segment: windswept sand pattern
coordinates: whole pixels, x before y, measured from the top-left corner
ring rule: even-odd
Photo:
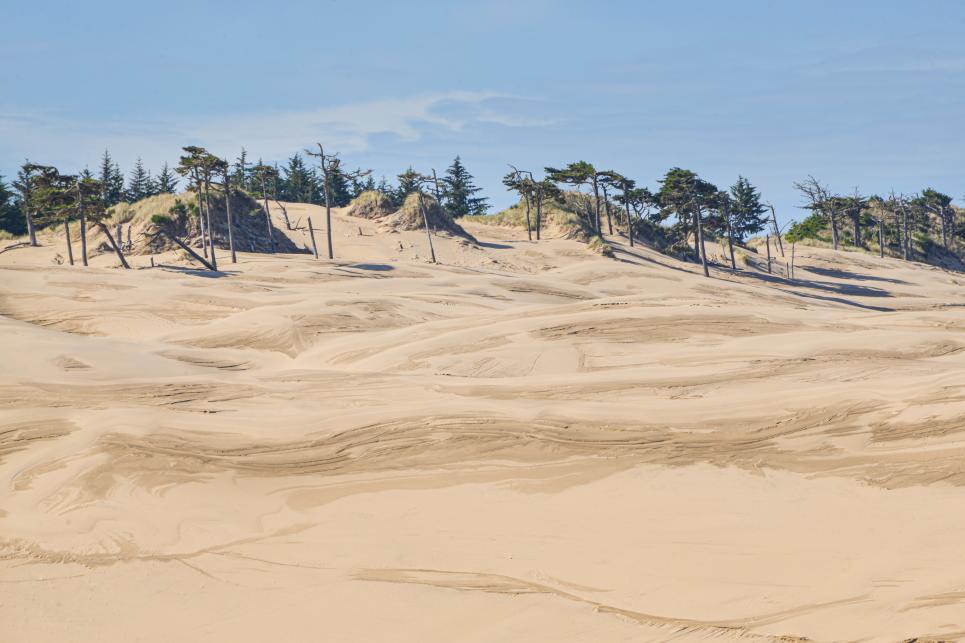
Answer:
[[[336,262],[243,253],[219,275],[195,273],[173,253],[157,257],[158,269],[112,270],[103,254],[87,269],[53,265],[54,248],[20,249],[0,255],[0,336],[4,358],[0,394],[0,620],[11,641],[69,641],[83,617],[90,640],[185,640],[181,620],[205,624],[202,637],[217,640],[303,639],[305,630],[336,640],[723,640],[832,641],[958,640],[965,631],[965,565],[959,563],[965,516],[965,309],[960,276],[898,261],[798,247],[800,281],[792,282],[748,268],[706,281],[697,267],[612,239],[619,261],[590,254],[578,242],[552,237],[530,244],[522,231],[466,223],[478,246],[439,236],[436,266],[427,265],[422,232],[379,233],[374,222],[335,214]],[[292,220],[325,220],[315,206],[285,204]],[[417,629],[413,615],[427,614],[435,630]],[[286,233],[300,248],[309,242],[300,229]]]

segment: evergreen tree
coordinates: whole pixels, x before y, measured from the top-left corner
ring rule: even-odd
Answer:
[[[422,177],[410,165],[405,172],[397,176],[399,185],[395,193],[395,201],[399,204],[403,203],[407,195],[420,190],[420,181]]]
[[[283,168],[278,193],[278,198],[285,201],[304,203],[311,203],[315,190],[315,178],[305,165],[300,155],[297,153],[288,160],[288,165]]]
[[[124,178],[119,167],[113,160],[108,150],[105,150],[101,163],[99,178],[99,182],[101,186],[103,203],[108,207],[115,205],[123,200],[125,195],[124,190]]]
[[[0,231],[5,231],[15,236],[20,236],[26,234],[27,229],[24,217],[15,198],[13,191],[7,185],[4,180],[2,175],[0,175]]]
[[[739,176],[738,180],[730,189],[730,198],[729,211],[732,231],[736,240],[743,241],[749,236],[764,230],[769,218],[766,215],[767,209],[761,204],[759,192],[743,176]]]
[[[236,160],[234,173],[232,177],[232,182],[233,182],[242,189],[247,191],[249,188],[249,182],[250,178],[249,174],[246,149],[242,147],[240,155]]]
[[[458,217],[485,214],[489,207],[487,198],[473,196],[482,190],[474,185],[472,176],[462,163],[460,157],[456,156],[453,162],[447,170],[443,180],[444,186],[443,199],[444,207],[451,217]]]
[[[139,157],[136,162],[128,181],[128,185],[125,196],[127,201],[132,203],[142,199],[150,195],[151,191],[151,183],[150,176],[145,169],[141,158]]]
[[[177,189],[178,180],[175,174],[169,167],[167,163],[165,162],[162,167],[161,171],[155,182],[154,190],[156,194],[169,193],[174,194]]]

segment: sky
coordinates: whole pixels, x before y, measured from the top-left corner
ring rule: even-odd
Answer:
[[[961,200],[965,190],[965,4],[959,0],[878,1],[613,1],[489,0],[474,2],[231,1],[142,3],[99,0],[34,2],[0,0],[0,174],[10,177],[25,158],[72,172],[97,165],[106,148],[128,173],[138,156],[156,173],[163,161],[176,164],[182,145],[199,145],[234,160],[244,145],[252,159],[278,162],[320,141],[352,167],[370,168],[391,180],[410,165],[419,171],[442,170],[459,154],[497,210],[514,202],[500,182],[510,163],[535,172],[581,159],[620,172],[651,188],[670,167],[685,167],[723,188],[745,175],[777,209],[781,222],[806,216],[792,183],[813,174],[839,192],[914,192],[930,185]]]

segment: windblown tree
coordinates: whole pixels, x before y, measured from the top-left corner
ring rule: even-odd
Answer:
[[[37,171],[38,165],[34,164],[27,160],[21,167],[18,172],[17,178],[13,185],[19,194],[20,208],[23,214],[31,246],[38,246],[36,235],[36,226],[33,217],[33,196],[34,182],[37,176]]]
[[[63,222],[67,244],[69,261],[73,265],[72,246],[69,233],[69,221],[81,216],[97,225],[108,240],[122,266],[126,269],[130,268],[119,245],[119,241],[114,238],[105,222],[109,216],[109,211],[103,200],[104,187],[95,179],[60,174],[55,168],[47,166],[34,166],[37,176],[31,195],[33,209],[41,218],[41,225]],[[84,261],[86,266],[86,242],[84,242]]]
[[[555,182],[548,178],[537,181],[533,180],[532,186],[532,197],[535,204],[536,215],[535,218],[536,240],[539,241],[541,237],[543,205],[548,202],[562,198],[562,192]]]
[[[481,215],[486,213],[489,208],[487,198],[475,196],[482,190],[474,184],[474,179],[462,163],[460,157],[456,156],[454,160],[447,170],[443,180],[444,189],[442,195],[444,200],[441,204],[449,215],[454,218],[470,215]]]
[[[619,186],[624,177],[615,171],[609,170],[597,172],[597,180],[599,188],[603,195],[603,208],[606,218],[608,226],[608,234],[613,235],[613,229],[610,205],[609,191],[614,188],[620,190]]]
[[[329,154],[325,152],[322,143],[316,143],[319,151],[305,150],[308,155],[318,158],[326,210],[326,229],[328,258],[334,260],[331,209],[333,205],[346,205],[351,201],[346,188],[349,181],[368,175],[369,171],[358,170],[347,172],[341,168],[341,161],[337,154]],[[344,191],[344,201],[341,195],[340,191]]]
[[[834,250],[838,250],[839,242],[837,214],[839,213],[840,202],[838,197],[832,195],[828,187],[812,176],[808,176],[804,181],[794,183],[794,188],[802,194],[807,203],[801,207],[811,210],[813,216],[829,223],[832,236],[832,245]]]
[[[631,211],[634,207],[636,200],[642,196],[642,191],[639,191],[634,180],[619,174],[611,171],[608,180],[618,191],[616,198],[619,203],[624,207],[629,244],[632,248],[634,245],[634,228]]]
[[[864,213],[867,206],[867,199],[860,194],[857,186],[851,194],[837,199],[838,209],[852,220],[852,244],[856,247],[863,247],[862,229],[865,221]]]
[[[599,182],[599,176],[593,165],[584,161],[578,161],[569,164],[564,168],[545,167],[545,171],[549,179],[559,184],[567,184],[575,186],[577,189],[582,186],[589,186],[592,190],[594,201],[593,217],[591,225],[595,230],[597,234],[602,234],[600,215]]]
[[[525,204],[525,216],[528,240],[532,241],[531,207],[534,195],[535,182],[533,181],[531,173],[518,170],[515,166],[510,165],[511,171],[503,177],[502,182],[509,190],[517,192],[520,197],[520,201]]]
[[[718,191],[714,185],[699,178],[694,172],[680,168],[671,168],[660,182],[661,186],[656,196],[660,206],[660,219],[664,220],[671,215],[676,216],[678,233],[686,240],[693,233],[694,241],[694,260],[701,261],[705,276],[709,276],[706,253],[704,246],[704,211],[717,207]]]
[[[208,257],[208,250],[210,245],[210,254],[211,264],[217,271],[217,263],[214,245],[209,194],[210,182],[217,168],[221,161],[202,147],[194,146],[187,146],[181,149],[187,154],[181,156],[177,170],[180,175],[189,177],[195,186],[198,206],[204,256]]]

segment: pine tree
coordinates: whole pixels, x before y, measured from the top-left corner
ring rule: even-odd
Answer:
[[[131,203],[138,201],[150,195],[151,187],[150,176],[145,169],[141,158],[138,158],[130,176],[126,193],[126,200]]]
[[[759,192],[743,176],[739,176],[738,180],[730,189],[730,197],[729,210],[731,226],[735,239],[743,241],[749,236],[757,233],[765,229],[768,219],[766,215],[767,209],[761,204]]]
[[[280,181],[278,192],[281,200],[285,201],[305,203],[311,203],[314,192],[315,194],[314,178],[305,165],[300,155],[296,153],[293,157],[289,158],[287,166],[282,170],[283,175]]]
[[[161,171],[155,182],[155,193],[159,194],[166,193],[175,193],[177,189],[178,179],[174,172],[173,173],[166,162],[165,162],[162,167]]]
[[[5,231],[15,236],[20,236],[26,233],[27,229],[24,217],[15,199],[15,195],[5,182],[2,175],[0,175],[0,231]]]
[[[395,202],[400,205],[404,202],[407,195],[413,192],[419,191],[421,175],[415,171],[410,165],[406,171],[397,176],[399,185],[395,192]]]
[[[242,147],[240,155],[236,160],[234,173],[231,180],[234,184],[247,191],[249,188],[249,172],[247,158],[247,153],[246,148]]]
[[[487,198],[473,196],[482,190],[474,185],[472,176],[462,163],[460,157],[456,156],[453,162],[447,170],[443,182],[445,186],[443,196],[445,210],[453,217],[484,214],[489,208]]]
[[[105,150],[101,163],[99,179],[102,190],[102,200],[107,207],[115,205],[123,200],[125,195],[124,190],[124,178],[117,163],[113,161],[108,150]]]

